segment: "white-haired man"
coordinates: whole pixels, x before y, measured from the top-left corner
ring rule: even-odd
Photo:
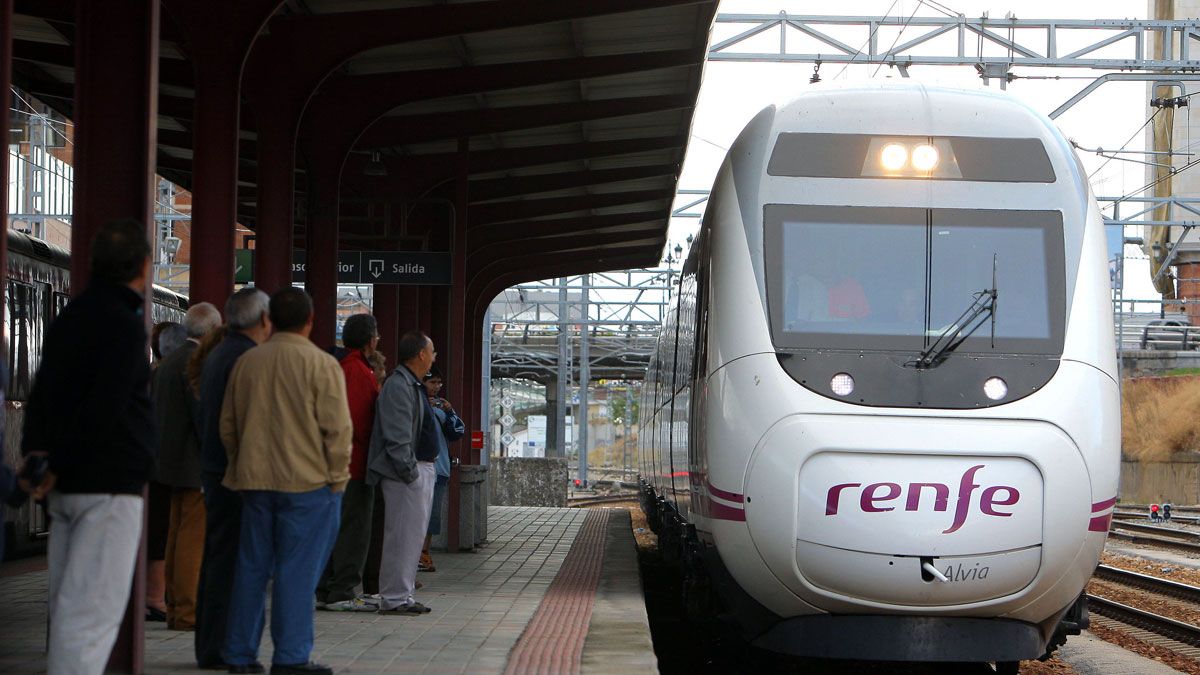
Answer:
[[[159,432],[156,480],[171,489],[170,510],[165,557],[165,590],[166,620],[169,630],[193,630],[195,622],[196,595],[203,549],[205,514],[201,484],[200,456],[197,413],[198,399],[186,375],[187,364],[202,338],[221,325],[221,314],[212,303],[200,302],[189,309],[182,324],[187,336],[186,341],[161,361],[153,380],[153,397]]]

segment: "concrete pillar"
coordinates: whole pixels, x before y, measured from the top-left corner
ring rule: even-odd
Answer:
[[[127,0],[101,3],[79,0],[75,7],[74,198],[72,237],[72,294],[79,295],[89,278],[90,239],[105,222],[121,218],[134,218],[145,224],[148,236],[154,236],[155,186],[160,8],[158,0]],[[141,673],[144,657],[145,546],[143,533],[129,605],[109,661],[110,670]],[[146,290],[146,322],[149,329],[151,296],[149,279]]]
[[[271,119],[270,123],[263,123],[257,133],[258,168],[254,285],[269,294],[292,284],[292,264],[294,217],[293,193],[294,189],[294,127],[290,131],[277,120]]]
[[[1194,262],[1179,262],[1175,267],[1177,276],[1178,292],[1178,298],[1188,301],[1183,306],[1193,325],[1200,325],[1200,261]]]

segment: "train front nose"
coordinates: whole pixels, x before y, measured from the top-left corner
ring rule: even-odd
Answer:
[[[806,601],[832,612],[961,606],[1015,595],[1034,581],[1042,567],[1048,513],[1055,510],[1054,519],[1078,519],[1080,539],[1087,529],[1089,494],[1080,455],[1067,437],[1051,425],[1024,422],[817,415],[800,415],[783,419],[766,434],[755,453],[748,482],[746,517],[753,541],[776,576]],[[1044,476],[1073,476],[1077,479],[1048,481]],[[1048,495],[1054,495],[1055,509],[1047,509]]]

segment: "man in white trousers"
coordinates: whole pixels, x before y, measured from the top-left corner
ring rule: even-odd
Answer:
[[[129,599],[135,560],[142,531],[143,491],[154,468],[156,437],[149,391],[150,373],[143,308],[149,270],[150,247],[143,224],[125,219],[104,225],[93,240],[90,259],[91,279],[86,290],[64,308],[46,333],[43,355],[26,410],[22,450],[28,464],[22,473],[27,489],[37,498],[48,494],[51,522],[48,549],[50,635],[47,666],[50,675],[98,675],[104,671]]]
[[[367,484],[381,486],[385,502],[383,552],[379,578],[380,614],[417,615],[428,613],[431,609],[414,598],[417,568],[429,519],[436,474],[437,434],[441,433],[430,409],[423,378],[437,357],[432,341],[421,332],[411,331],[402,336],[397,349],[397,359],[402,363],[386,381],[378,398],[374,425],[368,454]]]

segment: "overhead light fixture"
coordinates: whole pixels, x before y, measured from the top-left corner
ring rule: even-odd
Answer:
[[[385,176],[389,174],[386,166],[381,160],[381,154],[377,151],[372,151],[370,161],[363,167],[363,174],[369,176]]]

